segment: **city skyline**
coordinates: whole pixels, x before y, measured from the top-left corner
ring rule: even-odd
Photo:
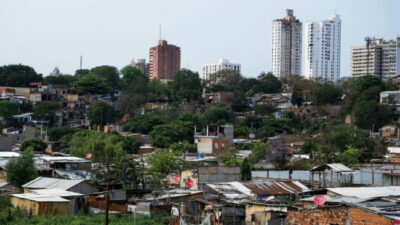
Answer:
[[[64,1],[55,3],[47,0],[40,0],[35,2],[23,1],[4,2],[0,4],[0,26],[4,32],[0,40],[0,44],[3,54],[0,54],[0,64],[26,64],[34,67],[37,72],[47,76],[57,65],[63,74],[73,74],[79,67],[79,57],[83,54],[83,68],[90,68],[101,65],[111,65],[120,68],[129,64],[132,58],[144,58],[148,60],[148,50],[159,38],[158,26],[162,25],[162,39],[181,47],[182,54],[181,67],[191,69],[200,73],[202,65],[224,57],[242,65],[242,74],[247,77],[255,77],[262,71],[271,72],[271,24],[274,19],[283,17],[285,9],[293,9],[296,17],[303,22],[318,21],[335,13],[339,14],[342,20],[341,77],[350,76],[350,47],[365,44],[364,37],[371,36],[387,39],[393,39],[400,34],[400,15],[395,12],[400,6],[399,1],[385,1],[385,5],[378,1],[331,1],[327,2],[283,0],[278,3],[259,1],[248,3],[237,1],[204,1],[200,2],[190,1],[184,3],[177,1],[162,2],[158,1],[141,2],[140,4],[124,1],[110,2],[89,0],[84,2],[76,1]],[[304,53],[301,65],[304,69]],[[352,14],[356,11],[357,15]]]

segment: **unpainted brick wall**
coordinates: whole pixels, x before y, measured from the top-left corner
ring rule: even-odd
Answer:
[[[289,212],[287,215],[287,225],[330,225],[332,224],[345,225],[348,216],[348,212],[346,207],[336,207],[338,208],[322,209],[313,210],[305,211],[299,211]]]
[[[374,213],[369,212],[356,208],[351,208],[350,211],[351,225],[390,225],[392,224],[392,220]]]

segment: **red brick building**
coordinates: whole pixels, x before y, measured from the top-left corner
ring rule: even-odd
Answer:
[[[150,55],[149,78],[152,79],[172,79],[174,73],[180,70],[180,48],[174,45],[170,45],[164,40],[160,40],[157,46],[150,48]]]

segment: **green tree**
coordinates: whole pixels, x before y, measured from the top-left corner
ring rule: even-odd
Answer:
[[[76,70],[74,75],[78,80],[88,75],[89,73],[90,75],[90,70],[88,69],[79,69],[77,70]]]
[[[219,107],[214,107],[205,113],[201,118],[202,123],[206,125],[224,125],[233,122],[234,118],[233,114],[229,111],[223,108]]]
[[[0,116],[4,118],[10,118],[14,115],[18,113],[19,108],[17,103],[12,102],[8,101],[0,101]]]
[[[41,82],[42,80],[42,76],[37,74],[33,68],[29,66],[18,64],[20,65],[7,65],[0,67],[0,86],[22,87],[29,87],[30,83],[33,82]]]
[[[241,180],[242,181],[250,181],[252,177],[251,172],[251,168],[249,163],[247,159],[248,158],[245,158],[242,163],[240,168]]]
[[[165,176],[166,176],[172,172],[176,172],[182,170],[185,166],[186,164],[181,152],[177,151],[170,151],[166,149],[156,149],[154,155],[153,155],[148,158],[148,162],[150,166],[151,167],[147,169],[147,174],[159,173]]]
[[[104,78],[107,82],[108,85],[110,85],[111,89],[118,89],[120,84],[120,79],[118,70],[116,67],[105,65],[101,66],[99,66],[91,69],[91,74],[96,76]]]
[[[149,82],[147,77],[138,69],[136,67],[126,66],[120,71],[123,75],[122,81],[120,87],[121,85],[122,93],[120,99],[121,104],[123,111],[127,113],[134,114],[135,110],[139,107],[146,102],[147,95],[148,91],[148,84]]]
[[[48,120],[52,121],[54,119],[55,115],[55,114],[60,108],[60,103],[51,101],[38,101],[40,102],[36,102],[33,108],[34,113],[35,115],[40,117],[41,120]]]
[[[164,122],[163,118],[159,115],[155,113],[151,113],[149,114],[141,115],[137,115],[133,118],[127,123],[123,125],[123,130],[126,131],[137,133],[149,134],[150,130],[151,132],[154,126],[164,124]]]
[[[158,79],[152,79],[148,84],[148,92],[147,101],[151,102],[155,101],[164,100],[170,99],[171,95],[168,85],[164,82],[163,82]]]
[[[194,144],[189,143],[188,141],[184,140],[183,142],[179,143],[175,143],[168,147],[173,151],[184,152],[196,153],[197,151],[197,146]]]
[[[302,105],[304,101],[303,94],[303,90],[300,88],[295,86],[294,90],[293,88],[291,103],[295,105],[300,106]]]
[[[48,84],[61,86],[72,87],[73,85],[77,80],[78,79],[74,76],[70,75],[61,75],[57,76],[48,76],[43,79],[43,83]]]
[[[153,129],[149,134],[152,145],[163,148],[166,148],[172,145],[172,144],[180,142],[185,140],[192,143],[193,141],[194,129],[193,131],[194,124],[191,122],[175,120],[167,124],[154,126]]]
[[[83,93],[98,94],[104,94],[109,93],[111,92],[111,88],[109,84],[108,85],[107,80],[102,77],[97,76],[93,74],[90,74],[86,76],[75,82],[75,85],[79,91],[79,92]]]
[[[269,93],[276,93],[280,92],[282,88],[282,84],[280,80],[275,77],[272,73],[266,73],[262,72],[258,77],[258,78],[260,81],[256,88],[257,93],[258,92]]]
[[[257,142],[252,145],[251,150],[252,153],[249,159],[252,164],[254,164],[260,161],[261,160],[265,160],[267,156],[267,152],[268,144],[266,144],[261,142]]]
[[[261,115],[270,115],[277,111],[276,107],[272,106],[274,105],[268,104],[258,104],[254,106],[254,110],[256,114]]]
[[[117,113],[114,109],[114,107],[107,103],[103,101],[96,101],[88,107],[87,112],[88,118],[90,121],[92,125],[100,126],[100,128],[102,128],[109,123],[114,123],[117,119]]]
[[[48,133],[50,140],[57,141],[63,137],[67,135],[72,134],[76,132],[76,129],[69,127],[53,127],[48,129]]]
[[[322,84],[316,84],[312,90],[314,103],[317,105],[332,104],[336,103],[340,101],[342,96],[342,92],[341,88],[336,86],[330,82],[326,82]]]
[[[202,92],[202,87],[200,79],[198,73],[193,72],[189,70],[184,69],[175,73],[173,77],[173,81],[170,84],[171,91],[174,98],[178,99],[180,101],[185,100],[189,102],[191,101],[200,99]]]
[[[347,146],[347,149],[343,152],[337,154],[337,160],[342,163],[346,165],[351,166],[360,162],[358,160],[360,156],[360,150],[356,148],[355,148],[350,145],[351,146]]]
[[[37,172],[35,167],[33,158],[34,156],[32,149],[28,149],[27,151],[22,152],[21,156],[19,157],[14,157],[9,159],[6,165],[5,169],[7,173],[6,178],[9,183],[17,187],[21,187],[25,183],[29,182],[37,177]]]
[[[20,149],[22,151],[26,151],[24,150],[30,149],[34,151],[35,152],[44,152],[47,146],[48,145],[41,140],[42,139],[36,138],[31,138],[33,139],[29,139],[22,142]]]
[[[233,93],[234,95],[232,99],[230,100],[231,102],[231,107],[234,111],[239,112],[241,112],[247,109],[247,100],[245,95],[243,91],[241,90],[235,90]]]

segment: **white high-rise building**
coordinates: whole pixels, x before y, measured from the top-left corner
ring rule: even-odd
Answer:
[[[297,19],[293,15],[293,10],[287,8],[285,18],[281,19],[277,19],[273,21],[272,26],[272,49],[271,68],[272,72],[275,76],[280,77],[291,75],[301,75],[302,39],[302,23]]]
[[[229,60],[225,59],[219,59],[217,63],[213,63],[204,65],[202,67],[202,76],[204,80],[209,80],[211,75],[219,71],[224,70],[233,71],[237,71],[239,74],[241,71],[241,66],[240,64],[230,63]]]
[[[340,63],[341,41],[341,20],[339,15],[333,15],[326,20],[318,22],[309,22],[305,24],[305,77],[309,79],[322,78],[320,79],[336,82],[340,79]]]

